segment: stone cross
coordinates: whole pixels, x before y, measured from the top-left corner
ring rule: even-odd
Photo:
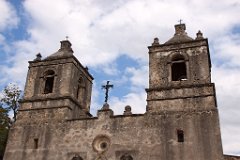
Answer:
[[[105,89],[106,90],[105,95],[105,103],[107,103],[108,99],[108,93],[110,88],[113,88],[113,85],[109,84],[110,80],[109,82],[108,80],[106,85],[102,85],[102,89]]]

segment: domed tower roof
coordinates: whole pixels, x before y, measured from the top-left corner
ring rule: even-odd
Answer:
[[[173,37],[166,42],[164,43],[167,44],[172,44],[184,42],[193,41],[193,38],[189,37],[186,32],[185,33],[186,28],[185,24],[179,24],[175,25],[175,33]]]
[[[71,47],[72,43],[71,45],[70,41],[66,40],[62,40],[64,41],[60,41],[61,45],[59,50],[55,53],[54,53],[51,55],[45,58],[47,59],[44,60],[48,60],[55,59],[64,58],[73,56],[73,51]]]

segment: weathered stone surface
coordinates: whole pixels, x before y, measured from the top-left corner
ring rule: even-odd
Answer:
[[[94,140],[97,136],[102,135],[109,137],[110,143],[109,149],[106,151],[105,155],[108,159],[113,160],[117,157],[120,152],[127,152],[134,153],[134,159],[142,160],[149,159],[153,160],[166,159],[188,159],[193,156],[197,160],[206,160],[221,159],[221,155],[220,132],[216,132],[219,128],[217,111],[210,112],[173,112],[158,114],[153,116],[148,114],[142,115],[134,115],[131,117],[120,116],[104,117],[99,118],[95,117],[81,120],[69,120],[61,122],[30,123],[20,127],[12,127],[9,137],[12,141],[8,143],[8,147],[11,147],[11,152],[6,152],[5,159],[34,159],[39,160],[44,158],[56,160],[59,159],[67,160],[71,158],[72,153],[76,153],[82,157],[88,157],[85,159],[95,159],[97,154],[92,145]],[[180,128],[183,129],[185,135],[183,143],[178,143],[176,130]],[[34,138],[40,139],[38,149],[34,149]],[[193,144],[197,144],[198,145],[193,147]],[[25,148],[20,150],[19,148]]]

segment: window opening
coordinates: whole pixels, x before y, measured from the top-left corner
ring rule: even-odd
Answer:
[[[34,139],[34,149],[38,149],[38,139]]]
[[[49,70],[49,72],[48,70],[45,76],[45,81],[44,94],[52,93],[53,92],[54,78],[54,71]]]
[[[121,156],[120,160],[133,160],[132,156],[127,154],[122,156]]]
[[[77,92],[76,96],[77,100],[79,96],[80,85],[78,84],[77,88]]]
[[[52,93],[53,87],[54,77],[47,77],[45,83],[45,87],[44,92],[45,94]]]
[[[103,142],[100,144],[100,148],[103,150],[105,150],[108,146],[109,145],[105,142]]]
[[[179,54],[180,55],[176,55],[172,60],[172,68],[171,66],[172,72],[172,81],[182,81],[187,80],[187,76],[186,67],[185,60],[183,56]]]
[[[184,142],[184,131],[182,130],[177,130],[178,143],[179,142]]]

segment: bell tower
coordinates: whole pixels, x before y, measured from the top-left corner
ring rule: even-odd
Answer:
[[[208,44],[208,40],[203,37],[201,32],[199,31],[195,39],[189,37],[185,31],[186,27],[185,24],[177,24],[175,27],[175,33],[173,37],[163,44],[160,44],[158,38],[155,38],[153,44],[149,48],[149,88],[147,91],[148,98],[147,99],[149,112],[174,111],[195,110],[216,109],[215,90],[214,85],[211,81],[211,65]]]
[[[199,31],[195,39],[188,36],[186,32],[186,28],[185,24],[177,24],[175,27],[175,34],[171,39],[161,45],[157,37],[149,48],[149,87],[147,90],[147,115],[158,116],[160,117],[157,123],[162,124],[161,129],[164,133],[163,140],[168,140],[164,143],[165,155],[165,159],[177,159],[216,160],[214,159],[223,160],[223,155],[218,112],[216,100],[214,83],[211,82],[211,64],[209,52],[208,40],[204,38],[201,32]]]
[[[34,119],[34,117],[40,119],[45,120],[49,119],[56,120],[71,119],[91,116],[89,112],[90,106],[92,83],[93,77],[89,73],[87,68],[83,67],[81,63],[77,60],[73,54],[73,51],[71,47],[71,43],[67,40],[63,40],[61,43],[60,49],[55,53],[49,56],[42,60],[40,53],[35,60],[29,62],[29,68],[25,87],[25,91],[21,107],[19,110],[18,121],[24,120],[24,117]]]

